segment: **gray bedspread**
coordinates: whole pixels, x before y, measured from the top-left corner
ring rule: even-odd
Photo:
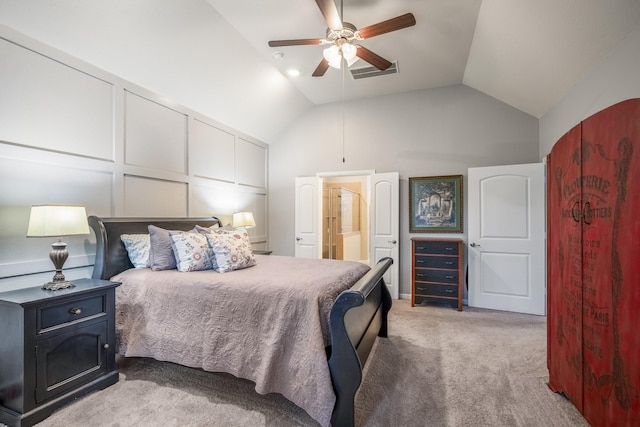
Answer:
[[[152,271],[148,269],[131,269],[111,278],[123,283],[116,291],[117,310],[116,321],[118,352],[124,356],[152,358],[215,372],[225,372],[255,382],[257,393],[278,392],[306,411],[323,426],[329,426],[335,400],[325,350],[330,341],[328,319],[331,306],[340,292],[349,288],[370,269],[367,265],[353,262],[272,256],[257,256],[257,266],[226,273],[218,273],[211,270],[185,273],[176,271]]]

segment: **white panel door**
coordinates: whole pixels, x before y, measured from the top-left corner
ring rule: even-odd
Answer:
[[[316,177],[297,177],[295,181],[295,256],[305,258],[321,258],[320,230],[321,220],[321,194],[322,182],[320,178]]]
[[[369,209],[370,223],[370,261],[372,266],[382,258],[389,257],[393,259],[393,264],[384,275],[384,279],[392,297],[396,300],[399,296],[399,194],[399,176],[398,172],[371,174],[371,192]]]
[[[469,219],[469,306],[541,315],[545,315],[545,270],[546,266],[545,239],[545,192],[544,163],[475,168],[468,169]]]

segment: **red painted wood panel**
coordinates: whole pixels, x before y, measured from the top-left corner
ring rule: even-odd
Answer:
[[[548,365],[550,376],[549,386],[552,390],[564,393],[575,405],[578,409],[582,411],[582,311],[582,227],[580,219],[582,202],[580,186],[575,185],[582,175],[581,160],[581,125],[577,125],[561,138],[554,146],[548,158],[547,170],[548,240],[547,268],[548,282],[547,286],[548,338]]]
[[[548,361],[551,389],[565,393],[592,426],[640,426],[640,260],[640,190],[640,99],[632,99],[612,106],[588,118],[562,138],[554,147],[549,157],[548,183]]]
[[[592,426],[640,426],[640,279],[640,253],[638,240],[640,231],[640,98],[616,104],[586,119],[582,124],[584,217],[583,224],[583,285],[584,407],[583,414]]]

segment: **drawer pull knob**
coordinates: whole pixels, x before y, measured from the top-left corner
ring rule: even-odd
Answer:
[[[103,346],[104,349],[109,349],[109,347],[110,347],[108,343],[105,343]]]
[[[448,265],[453,265],[454,263],[450,261],[449,261],[444,264]]]
[[[453,276],[446,276],[447,279],[452,279],[455,277]]]
[[[416,260],[416,262],[420,264],[421,264],[425,262],[424,260],[420,259]]]
[[[455,291],[451,290],[446,290],[447,293],[452,293]]]
[[[82,313],[82,310],[79,308],[73,308],[69,310],[70,314],[74,315],[78,315]]]
[[[454,248],[450,247],[445,248],[446,251],[453,251]]]

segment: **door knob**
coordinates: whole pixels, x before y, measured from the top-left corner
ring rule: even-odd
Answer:
[[[471,245],[469,246],[474,247],[480,247],[480,245],[473,242],[469,244]]]
[[[388,243],[395,244],[398,242],[395,240],[389,240]]]
[[[300,237],[296,237],[296,241],[300,241],[303,239]]]

